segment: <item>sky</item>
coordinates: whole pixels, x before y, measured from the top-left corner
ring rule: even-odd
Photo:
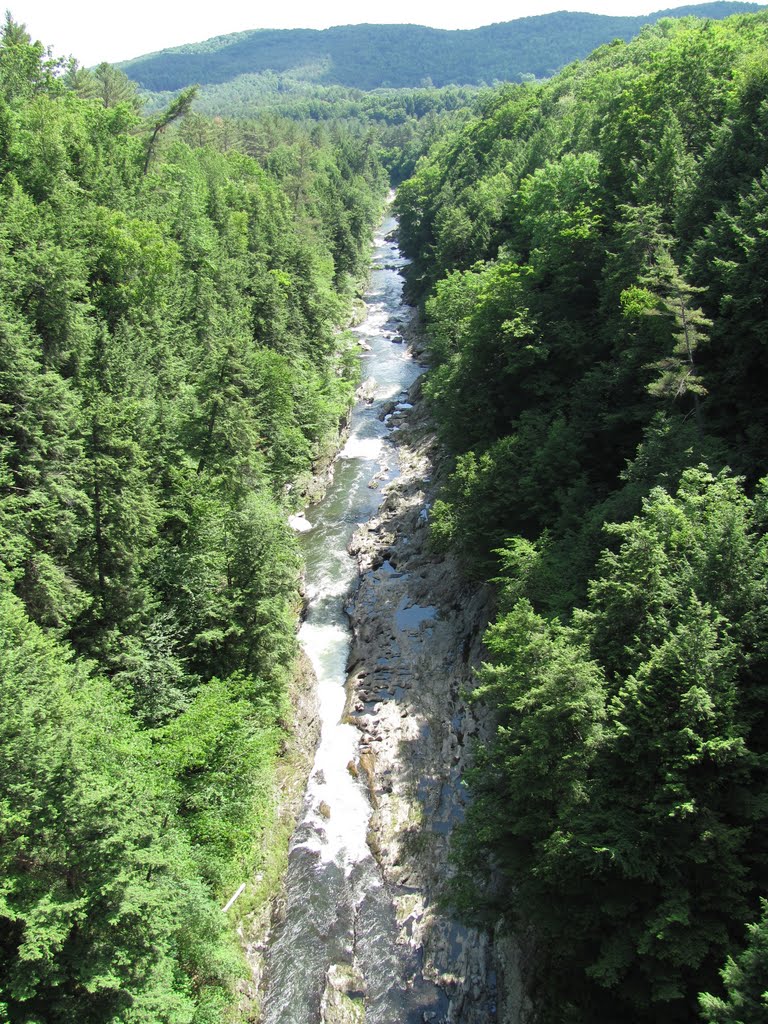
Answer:
[[[471,3],[451,3],[447,0],[391,0],[370,6],[360,0],[286,0],[265,4],[247,3],[243,0],[216,0],[204,3],[187,0],[131,0],[127,3],[104,0],[5,0],[15,21],[25,24],[32,37],[51,47],[55,56],[75,56],[82,65],[90,66],[103,61],[116,62],[168,47],[204,40],[213,36],[257,28],[324,28],[336,25],[367,23],[411,23],[451,29],[468,28],[559,10],[574,10],[616,15],[645,14],[696,0],[514,0],[475,0]]]

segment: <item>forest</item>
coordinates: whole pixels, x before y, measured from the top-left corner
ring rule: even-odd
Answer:
[[[236,980],[246,972],[232,923],[220,910],[242,878],[275,884],[274,773],[284,742],[288,683],[294,674],[300,562],[286,513],[303,505],[314,467],[332,454],[356,384],[356,363],[344,333],[387,182],[368,131],[272,124],[267,155],[233,145],[211,124],[206,144],[172,131],[193,98],[191,90],[155,116],[142,117],[132,84],[116,69],[62,66],[8,17],[0,46],[0,558],[2,586],[0,637],[0,1021],[31,1022],[219,1022],[234,1013]],[[258,881],[244,899],[259,899]]]
[[[768,14],[660,20],[629,42],[616,38],[547,79],[476,89],[417,87],[380,93],[257,75],[231,117],[208,116],[190,79],[161,83],[147,106],[122,70],[56,59],[8,14],[0,42],[0,770],[0,1019],[5,1024],[217,1024],[237,1020],[237,983],[247,972],[226,901],[246,877],[245,906],[270,896],[281,868],[275,835],[275,778],[284,754],[300,609],[300,557],[286,517],[307,503],[315,470],[331,459],[358,380],[354,346],[345,332],[367,270],[370,237],[390,183],[398,185],[399,242],[411,261],[405,285],[429,332],[431,365],[424,390],[442,442],[444,487],[429,516],[432,549],[458,551],[467,576],[496,587],[498,609],[473,698],[494,709],[497,725],[466,780],[473,800],[456,838],[448,903],[468,922],[532,935],[537,969],[531,994],[542,1024],[761,1024],[768,1018],[768,731],[768,401],[764,390],[768,312]]]
[[[480,752],[468,783],[474,798],[455,847],[454,904],[472,921],[494,922],[501,904],[506,926],[535,934],[542,1021],[762,1021],[766,1019],[766,919],[760,907],[768,879],[766,743],[768,620],[766,509],[768,242],[768,17],[762,14],[719,21],[662,20],[628,45],[616,40],[544,83],[503,87],[485,99],[478,114],[437,142],[397,193],[401,242],[413,261],[408,283],[413,300],[422,302],[434,343],[427,390],[453,469],[433,512],[433,544],[462,551],[467,571],[499,586],[499,612],[486,637],[489,654],[474,696],[497,708],[497,735]]]
[[[301,29],[261,29],[237,33],[135,58],[120,65],[127,75],[149,91],[177,90],[197,81],[204,86],[231,82],[241,76],[261,75],[270,72],[326,86],[336,85],[361,90],[416,88],[426,83],[434,86],[491,84],[496,81],[514,81],[528,75],[548,77],[573,60],[585,58],[593,49],[618,37],[628,42],[647,23],[653,23],[673,12],[666,10],[640,16],[626,17],[561,11],[465,30],[444,30],[415,25],[346,25],[323,30]],[[675,9],[675,16],[691,15],[715,19],[742,12],[754,12],[758,5],[740,0],[716,0]]]

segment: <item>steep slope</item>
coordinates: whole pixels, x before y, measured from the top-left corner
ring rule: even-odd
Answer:
[[[473,798],[456,844],[455,901],[468,920],[535,934],[538,978],[533,991],[541,1024],[684,1024],[697,1019],[700,992],[707,1024],[733,1019],[756,1024],[764,1011],[720,1008],[722,963],[733,1004],[768,989],[765,959],[757,970],[761,901],[768,888],[765,828],[768,616],[768,536],[765,511],[768,410],[765,402],[768,209],[768,73],[768,17],[762,13],[713,22],[671,20],[648,28],[631,44],[609,44],[545,83],[501,87],[457,132],[444,134],[398,191],[399,243],[410,258],[409,294],[425,301],[433,364],[424,386],[443,441],[455,460],[450,478],[429,512],[432,540],[460,553],[471,572],[499,583],[499,615],[484,637],[489,654],[474,696],[498,713],[498,728],[466,777]],[[740,955],[750,923],[750,948]]]
[[[84,75],[61,76],[46,50],[8,16],[0,35],[0,773],[0,1019],[11,1024],[40,1019],[68,1024],[187,1024],[230,1020],[247,967],[238,951],[234,916],[264,901],[282,853],[273,807],[295,753],[285,757],[299,598],[299,553],[286,520],[334,445],[354,387],[353,355],[338,326],[347,321],[384,185],[375,149],[364,137],[289,129],[302,155],[300,179],[285,154],[273,171],[230,145],[189,146],[174,127],[161,137],[157,121],[142,119],[128,101],[78,95],[99,84]],[[285,136],[274,135],[264,165]]]

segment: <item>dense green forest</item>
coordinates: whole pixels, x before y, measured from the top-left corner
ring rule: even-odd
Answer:
[[[249,151],[265,152],[264,136],[270,139],[274,134],[269,125],[276,120],[279,139],[284,140],[287,119],[305,126],[314,122],[329,122],[358,132],[364,127],[376,138],[383,162],[393,186],[413,173],[418,157],[449,128],[457,127],[467,119],[484,91],[474,87],[458,87],[380,90],[371,93],[334,86],[318,86],[295,78],[268,74],[241,76],[231,82],[201,90],[196,100],[194,114],[184,121],[184,130],[189,138],[207,138],[212,132]],[[142,90],[138,94],[146,111],[157,112],[167,108],[178,97],[176,92],[149,93]],[[198,120],[197,114],[208,115]]]
[[[314,465],[331,453],[355,386],[356,364],[344,333],[387,182],[369,131],[271,120],[268,132],[235,145],[226,126],[197,120],[178,128],[195,95],[191,89],[148,118],[141,116],[132,83],[106,64],[92,73],[55,60],[8,16],[0,43],[0,749],[0,1020],[14,1023],[211,1022],[232,1019],[236,979],[247,975],[233,927],[220,910],[239,882],[268,875],[275,855],[273,774],[284,740],[288,684],[293,674],[300,562],[286,513],[302,504]]]
[[[471,922],[503,925],[533,938],[533,997],[543,1024],[764,1023],[768,927],[768,521],[766,355],[768,311],[768,14],[714,20],[660,18],[629,44],[617,38],[548,80],[489,88],[433,88],[405,75],[410,42],[388,73],[412,87],[365,94],[311,51],[310,85],[289,61],[229,82],[188,70],[248,42],[239,36],[180,52],[183,79],[155,79],[148,107],[122,71],[57,61],[8,16],[0,43],[0,767],[0,1018],[6,1024],[216,1024],[237,1019],[236,984],[246,971],[225,901],[245,878],[274,884],[274,781],[284,749],[302,566],[285,517],[305,502],[314,468],[330,457],[356,385],[356,358],[345,334],[388,179],[399,187],[400,242],[412,260],[406,288],[426,317],[433,360],[425,389],[446,451],[443,490],[430,515],[433,546],[458,550],[468,574],[495,582],[500,600],[475,696],[496,710],[497,727],[468,780],[474,798],[456,843],[451,902]],[[587,54],[596,17],[556,15]],[[537,75],[573,57],[552,34]],[[486,34],[476,81],[498,78]],[[343,52],[374,44],[366,25]],[[191,80],[223,81],[199,100]],[[443,53],[436,83],[459,73]]]
[[[498,582],[500,609],[486,639],[489,655],[475,695],[497,710],[496,736],[480,750],[469,783],[474,799],[455,847],[454,903],[471,921],[497,921],[534,937],[538,973],[533,995],[545,1022],[763,1022],[768,1014],[765,897],[768,890],[768,505],[768,404],[768,16],[759,14],[723,21],[663,20],[629,45],[615,40],[545,83],[503,87],[484,99],[479,114],[438,141],[398,193],[401,243],[412,259],[409,292],[425,306],[434,362],[426,389],[453,465],[431,519],[434,544],[455,546],[470,572]]]
[[[237,33],[143,56],[120,65],[129,77],[151,91],[177,90],[197,81],[202,85],[213,85],[267,72],[290,75],[320,85],[338,85],[366,90],[382,88],[415,88],[428,82],[436,86],[476,84],[516,80],[525,75],[549,76],[569,62],[587,56],[594,48],[615,38],[630,40],[645,25],[672,14],[716,18],[756,9],[757,5],[736,0],[716,0],[632,18],[562,11],[466,30],[444,30],[415,25],[346,25],[322,30],[300,29],[281,30],[263,29]]]

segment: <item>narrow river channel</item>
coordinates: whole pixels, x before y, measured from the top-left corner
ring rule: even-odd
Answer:
[[[421,371],[398,338],[398,327],[410,314],[402,299],[401,257],[396,245],[385,238],[397,224],[387,217],[376,238],[365,322],[356,330],[363,344],[363,377],[370,381],[370,400],[360,402],[353,411],[349,437],[336,462],[333,479],[324,500],[308,512],[309,529],[300,536],[307,565],[308,614],[299,636],[318,677],[322,731],[300,821],[290,847],[284,919],[274,932],[266,960],[265,1024],[317,1024],[321,1019],[321,1004],[329,976],[352,979],[345,984],[351,998],[364,998],[366,1023],[373,1024],[416,1024],[443,1016],[446,999],[441,989],[421,979],[416,951],[396,941],[399,930],[392,901],[397,893],[385,883],[366,841],[371,808],[364,780],[353,772],[360,734],[354,726],[342,723],[350,637],[345,608],[357,579],[356,561],[346,552],[354,530],[376,513],[382,499],[380,488],[398,475],[397,453],[381,415],[385,403],[405,401],[407,391]]]

